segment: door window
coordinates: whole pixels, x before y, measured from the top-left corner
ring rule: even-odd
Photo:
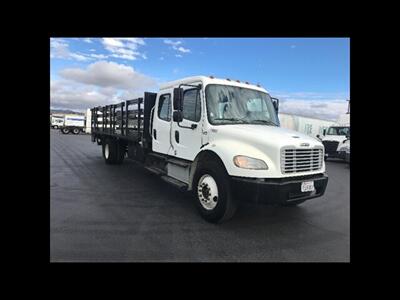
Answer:
[[[158,108],[158,117],[163,120],[168,121],[172,120],[171,119],[171,96],[170,94],[166,94],[160,96]]]
[[[200,121],[201,115],[201,107],[200,94],[198,89],[190,89],[185,91],[184,90],[183,103],[183,118],[191,121],[198,122]]]

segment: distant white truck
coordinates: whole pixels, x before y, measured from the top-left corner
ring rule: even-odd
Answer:
[[[350,163],[350,138],[347,138],[340,146],[339,144],[338,150],[339,156],[345,160],[346,162]]]
[[[325,148],[325,155],[324,159],[326,160],[329,158],[338,158],[345,159],[345,155],[344,155],[343,151],[339,151],[339,147],[347,140],[350,138],[350,126],[332,126],[327,129],[329,130],[324,130],[324,134],[322,138],[322,142]]]
[[[80,132],[84,132],[85,126],[85,116],[81,115],[68,114],[64,116],[64,122],[62,126],[58,126],[63,134],[67,134],[71,133],[75,134],[79,134]]]
[[[346,159],[346,152],[340,150],[340,149],[346,141],[350,139],[350,114],[344,114],[338,117],[337,125],[329,127],[328,129],[323,131],[323,137],[320,137],[323,144],[325,148],[325,155],[324,159],[326,160],[329,158],[335,158]],[[348,145],[349,150],[350,149],[350,145]]]

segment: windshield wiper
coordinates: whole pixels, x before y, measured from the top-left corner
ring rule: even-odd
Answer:
[[[217,120],[234,121],[239,121],[243,123],[244,121],[245,123],[245,121],[241,119],[229,118],[217,118],[213,119],[214,121]]]
[[[279,125],[269,120],[251,120],[251,122],[259,122],[272,125],[277,126]]]

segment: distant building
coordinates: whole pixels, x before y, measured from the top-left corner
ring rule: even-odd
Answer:
[[[281,127],[294,130],[308,135],[314,137],[318,135],[323,135],[323,130],[331,126],[336,124],[336,122],[332,121],[295,115],[283,113],[279,113],[278,116],[280,121]]]

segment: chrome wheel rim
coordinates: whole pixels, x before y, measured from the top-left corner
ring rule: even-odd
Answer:
[[[215,208],[218,202],[219,195],[218,192],[218,187],[216,182],[212,176],[208,174],[204,174],[199,180],[197,188],[197,193],[201,206],[207,210],[211,210]]]
[[[109,157],[109,145],[107,144],[105,144],[105,151],[104,149],[105,154],[105,158],[108,159]]]

